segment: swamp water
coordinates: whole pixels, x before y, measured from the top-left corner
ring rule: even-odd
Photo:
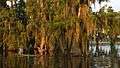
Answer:
[[[50,56],[44,55],[46,56],[42,56],[26,55],[17,55],[19,54],[9,52],[7,57],[1,56],[0,57],[0,68],[120,68],[120,47],[118,44],[116,47],[117,51],[118,49],[117,56],[118,57],[112,57],[109,55],[105,55],[108,54],[109,54],[110,48],[110,46],[107,45],[101,46],[99,48],[102,52],[103,54],[103,52],[106,53],[98,56],[95,56],[96,47],[95,46],[91,47],[90,46],[90,51],[91,51],[93,55],[85,58],[84,57],[74,56],[69,55],[61,56],[58,55],[49,57]]]

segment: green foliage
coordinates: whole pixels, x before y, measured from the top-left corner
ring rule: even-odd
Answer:
[[[99,3],[107,1],[110,1],[108,0],[97,0]]]
[[[25,8],[26,8],[24,0],[20,0],[20,2],[19,0],[16,6],[16,16],[22,23],[22,24],[26,26],[27,24],[27,18]]]
[[[0,0],[0,8],[3,7],[3,8],[6,7],[6,1],[8,0]]]
[[[69,51],[70,49],[71,51],[71,46],[74,45],[70,42],[76,42],[76,44],[80,44],[78,43],[81,42],[81,41],[77,42],[77,40],[82,39],[82,42],[85,42],[86,43],[87,37],[87,31],[86,31],[83,30],[84,33],[81,33],[80,30],[80,26],[76,24],[80,23],[80,21],[77,14],[79,12],[75,10],[80,8],[80,4],[84,4],[86,7],[86,4],[87,4],[92,0],[27,0],[26,4],[24,1],[25,0],[19,0],[15,7],[5,8],[0,8],[0,31],[3,31],[4,35],[4,41],[2,41],[8,45],[14,45],[16,49],[19,46],[26,46],[26,42],[28,35],[30,31],[34,31],[32,32],[34,33],[36,38],[38,37],[39,33],[38,35],[39,32],[42,37],[45,37],[45,43],[42,44],[48,44],[45,46],[53,45],[51,46],[58,45],[60,46],[58,47],[63,47],[64,50],[64,47],[70,47]],[[99,18],[98,18],[94,15],[93,15],[95,20],[99,21],[98,19],[100,18],[103,20],[107,17],[102,15],[107,14],[105,13],[102,11],[105,9],[103,9],[98,16]],[[86,12],[85,16],[87,16],[89,15],[89,11],[86,11],[88,9],[89,9],[88,7],[90,7],[88,4],[87,7],[86,9],[83,9],[82,10],[84,11],[85,10],[85,14]],[[85,46],[83,50],[87,49],[86,44],[84,45],[84,43],[82,45]],[[5,1],[0,0],[0,5],[1,3],[2,2],[7,2]],[[41,37],[38,39],[36,39],[36,41],[41,40]],[[87,30],[86,24],[84,26],[84,28]],[[104,0],[99,0],[97,1],[101,2]],[[83,3],[81,2],[86,1],[88,2],[86,3],[87,2]],[[104,18],[102,18],[100,17],[103,17],[101,16],[106,17]],[[89,21],[87,22],[83,22],[86,23],[88,23]],[[55,42],[55,44],[51,43],[54,42]],[[81,36],[80,38],[79,36],[80,34]],[[38,43],[42,43],[41,41]],[[109,13],[111,15],[107,15],[110,16],[112,15]],[[83,36],[85,36],[86,37],[81,37]],[[83,16],[84,14],[84,12],[83,12]],[[88,18],[90,17],[85,17]],[[55,40],[53,39],[56,38]],[[76,40],[73,39],[75,38]],[[53,40],[52,42],[50,41]],[[7,38],[7,42],[6,40]],[[50,39],[52,40],[49,40]]]
[[[94,22],[99,23],[99,25],[98,26],[99,28],[104,29],[106,34],[110,34],[108,33],[113,34],[120,34],[119,27],[120,24],[119,19],[120,15],[119,12],[113,12],[115,11],[111,8],[113,7],[109,7],[106,9],[105,10],[106,6],[105,6],[101,8],[100,11],[93,14],[93,18]],[[99,26],[103,26],[101,27],[99,27]],[[106,10],[107,10],[107,11],[106,12]]]

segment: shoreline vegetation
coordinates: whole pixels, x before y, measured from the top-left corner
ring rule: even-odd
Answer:
[[[75,50],[76,48],[80,49],[78,51],[79,55],[86,57],[89,53],[89,41],[93,40],[94,39],[96,43],[96,49],[98,49],[100,44],[103,43],[109,43],[107,42],[100,42],[100,40],[105,39],[108,35],[111,48],[111,50],[114,54],[115,48],[114,44],[115,45],[117,37],[120,33],[119,27],[120,29],[120,12],[114,12],[114,11],[111,6],[106,9],[106,6],[104,6],[97,12],[92,12],[90,5],[95,3],[96,0],[44,0],[46,1],[38,0],[26,0],[26,3],[24,0],[14,1],[11,0],[11,6],[8,6],[6,3],[7,0],[3,0],[1,1],[0,2],[0,44],[1,52],[5,47],[5,51],[9,50],[20,51],[19,53],[23,53],[24,52],[27,54],[48,54],[52,51],[53,55],[63,54],[67,54],[71,53],[71,50]],[[105,1],[108,1],[106,0],[98,0],[96,1],[100,4]]]

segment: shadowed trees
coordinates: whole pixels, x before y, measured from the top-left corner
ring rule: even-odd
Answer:
[[[120,34],[119,29],[119,24],[120,26],[119,19],[119,12],[115,12],[112,8],[113,7],[108,7],[107,9],[107,6],[105,6],[101,8],[99,12],[93,13],[93,16],[95,16],[94,19],[94,23],[96,23],[96,30],[97,28],[96,33],[97,33],[98,31],[100,36],[97,37],[101,39],[99,40],[97,39],[98,40],[97,44],[99,45],[98,41],[99,42],[101,40],[102,41],[104,39],[110,39],[108,41],[110,42],[111,50],[111,54],[115,56],[115,55],[117,52],[115,46],[117,40],[117,36]],[[108,36],[106,38],[102,37],[102,33],[103,34]],[[98,48],[98,46],[96,47],[99,52]]]
[[[0,8],[4,8],[7,7],[6,1],[8,0],[0,0]]]

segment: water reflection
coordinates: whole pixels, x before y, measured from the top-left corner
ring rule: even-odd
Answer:
[[[16,54],[8,53],[10,54],[6,57],[2,57],[1,55],[0,60],[0,68],[85,68],[85,64],[86,64],[85,60],[81,60],[83,59],[79,57],[74,57],[71,55],[66,55],[59,57],[60,56],[52,57],[47,56],[49,55],[39,56],[27,55],[21,56]],[[86,68],[88,68],[87,66]]]
[[[28,68],[33,68],[34,60],[34,56],[28,56],[27,58]]]
[[[0,56],[0,68],[120,68],[120,58],[118,57],[108,56],[102,55],[98,56],[94,56],[82,57],[76,56],[69,54],[59,55],[59,53],[56,53],[56,54],[52,56],[46,55],[41,56],[29,55],[20,55],[13,53],[9,52],[11,53],[8,53],[8,56],[4,57],[6,56]],[[107,50],[106,48],[102,48],[103,50]],[[105,47],[109,48],[106,46],[105,46]]]

